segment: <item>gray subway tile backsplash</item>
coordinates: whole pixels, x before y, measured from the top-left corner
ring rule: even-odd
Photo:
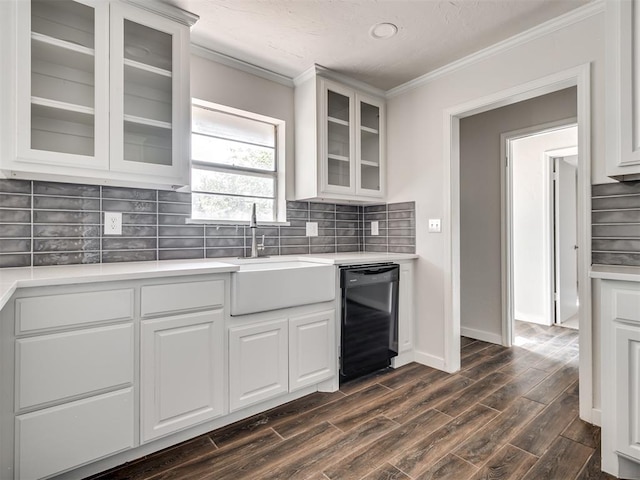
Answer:
[[[600,265],[617,265],[640,266],[640,182],[620,182],[595,185],[592,186],[592,263]]]
[[[201,225],[187,223],[191,209],[191,195],[187,193],[131,188],[17,180],[0,180],[0,267],[38,266],[205,258],[238,257],[250,255],[251,230],[244,225]],[[415,202],[405,202],[396,204],[363,206],[299,201],[288,201],[287,209],[288,226],[260,226],[255,233],[260,243],[264,237],[266,255],[310,254],[367,251],[415,253]],[[120,236],[103,235],[103,211],[123,212],[123,230]],[[306,237],[307,221],[318,222],[318,237]],[[380,235],[371,237],[370,220],[379,220]]]

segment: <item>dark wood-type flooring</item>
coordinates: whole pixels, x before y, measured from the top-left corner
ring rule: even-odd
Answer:
[[[510,349],[462,337],[462,370],[452,375],[414,363],[398,369],[377,374],[345,384],[338,392],[314,394],[93,477],[100,480],[249,479],[343,479],[364,480],[445,479],[584,480],[613,478],[600,472],[600,429],[578,419],[578,331],[556,327],[545,327],[517,322],[516,346]]]

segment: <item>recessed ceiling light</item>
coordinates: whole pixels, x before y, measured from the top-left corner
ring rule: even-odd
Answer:
[[[395,24],[386,22],[382,22],[372,26],[369,32],[370,36],[375,39],[387,39],[392,37],[397,34],[398,28]]]

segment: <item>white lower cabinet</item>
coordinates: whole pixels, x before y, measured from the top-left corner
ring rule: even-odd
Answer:
[[[324,311],[290,318],[289,323],[289,375],[290,392],[332,378],[336,371],[336,345],[335,322],[335,310],[326,310]]]
[[[141,437],[144,442],[217,417],[224,413],[224,312],[220,309],[216,310],[141,321]]]
[[[601,311],[602,331],[602,343],[601,368],[603,373],[602,380],[602,470],[621,478],[640,479],[640,282],[629,282],[613,280],[602,280],[602,307]]]
[[[320,308],[307,306],[299,308],[285,309],[268,313],[240,316],[243,325],[229,327],[229,382],[230,410],[234,411],[281,395],[314,385],[334,377],[337,370],[335,312],[332,304],[319,304]]]
[[[133,399],[133,388],[125,389],[17,416],[15,422],[16,466],[15,479],[38,479],[106,456],[134,446]]]
[[[229,328],[229,382],[230,410],[234,411],[279,395],[288,391],[288,322],[286,318],[249,325],[234,327]]]

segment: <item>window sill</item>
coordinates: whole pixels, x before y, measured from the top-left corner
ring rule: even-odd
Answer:
[[[185,221],[186,224],[194,224],[217,225],[244,225],[248,226],[250,223],[250,221],[230,220],[221,220],[199,219],[188,218]],[[272,221],[270,222],[258,221],[258,227],[263,226],[290,226],[290,223],[286,221]]]

